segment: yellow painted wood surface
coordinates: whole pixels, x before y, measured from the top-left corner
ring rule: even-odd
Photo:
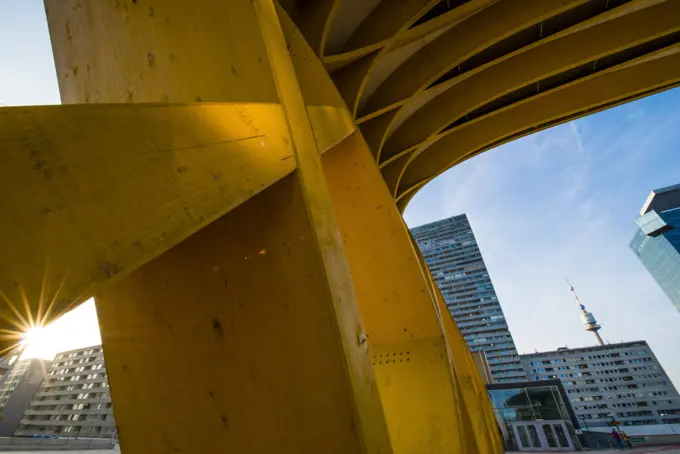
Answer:
[[[323,156],[323,162],[359,305],[366,329],[366,334],[395,453],[412,454],[424,452],[451,453],[475,453],[465,448],[473,435],[464,431],[458,408],[459,404],[445,339],[435,309],[435,304],[410,241],[407,230],[383,182],[376,164],[359,133],[351,136]]]
[[[270,0],[256,0],[254,3],[280,101],[284,110],[297,164],[295,175],[300,186],[308,217],[321,260],[322,272],[326,279],[339,334],[339,346],[344,356],[343,371],[353,392],[346,397],[348,406],[353,406],[352,430],[361,446],[361,451],[369,454],[390,453],[391,449],[383,410],[376,387],[366,343],[361,340],[365,330],[358,307],[354,287],[334,213],[333,204],[322,168],[320,151],[317,146],[314,133],[305,103],[305,99],[274,3]]]
[[[353,9],[352,0],[311,2],[259,0],[195,0],[45,0],[60,89],[65,104],[123,104],[0,110],[0,244],[0,329],[6,346],[16,339],[16,330],[64,311],[95,291],[124,453],[213,452],[499,453],[501,448],[485,392],[474,372],[469,352],[412,246],[399,212],[423,185],[452,165],[514,138],[680,84],[677,0],[632,0],[624,5],[578,0],[475,0],[424,21],[425,14],[442,3],[429,0],[379,1]],[[618,51],[628,56],[612,68],[503,105],[452,129],[445,126],[480,106],[546,76],[565,76],[586,59],[607,57]],[[433,88],[428,84],[467,59],[485,62]],[[543,36],[559,20],[580,19],[561,33]],[[517,32],[531,34],[530,43],[508,52]],[[367,144],[353,124],[358,112]],[[669,36],[662,48],[653,40]]]
[[[191,453],[214,454],[229,452],[254,453],[390,453],[388,445],[370,452],[364,444],[356,417],[355,399],[328,281],[313,227],[308,220],[306,202],[297,177],[293,173],[95,296],[122,453],[129,454]],[[370,362],[364,376],[374,390],[377,384],[370,381]]]
[[[71,0],[44,0],[61,95],[63,103],[215,102],[277,102],[277,94],[254,9],[250,3],[238,0],[225,2],[169,0],[113,0],[93,1]]]
[[[15,345],[21,332],[31,325],[49,321],[90,296],[94,288],[126,274],[184,239],[294,170],[296,166],[282,107],[277,104],[211,104],[186,105],[138,105],[59,106],[0,109],[0,192],[5,195],[0,200],[0,251],[0,314],[7,330],[0,338],[1,350]],[[343,110],[327,106],[309,106],[309,116],[319,149],[325,150],[352,132],[354,126]]]

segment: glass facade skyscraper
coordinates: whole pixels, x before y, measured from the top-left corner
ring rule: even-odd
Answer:
[[[525,381],[526,377],[513,340],[473,232],[465,214],[413,228],[411,231],[437,284],[449,310],[471,351],[483,351],[486,355],[494,383]]]
[[[656,190],[651,193],[641,212],[641,216],[636,221],[638,229],[630,244],[632,250],[669,298],[676,308],[680,311],[680,185],[677,185]]]

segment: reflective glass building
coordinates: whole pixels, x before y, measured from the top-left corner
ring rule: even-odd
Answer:
[[[463,214],[414,228],[411,231],[458,327],[472,351],[483,351],[486,355],[494,383],[525,381],[526,377],[513,340],[476,240],[466,215]]]
[[[652,191],[641,211],[641,216],[636,220],[638,230],[630,244],[631,248],[674,305],[680,312],[680,184],[669,187]]]

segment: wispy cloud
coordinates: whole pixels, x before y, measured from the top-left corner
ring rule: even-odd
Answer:
[[[406,212],[406,221],[413,226],[464,212],[468,214],[520,351],[552,349],[562,345],[577,346],[592,344],[592,335],[584,331],[575,304],[564,282],[565,275],[571,279],[582,299],[603,325],[602,334],[609,341],[647,339],[675,381],[680,386],[680,365],[676,350],[680,340],[680,316],[627,246],[635,230],[633,220],[651,189],[680,182],[679,123],[680,90],[674,90],[559,126],[507,144],[467,161],[445,173],[417,194]]]

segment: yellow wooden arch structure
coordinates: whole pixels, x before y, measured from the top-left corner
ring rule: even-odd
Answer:
[[[90,296],[95,296],[123,453],[501,453],[502,448],[488,398],[469,353],[399,214],[419,188],[451,166],[507,141],[559,123],[676,86],[680,80],[680,0],[191,0],[44,0],[64,106],[0,108],[0,326],[5,350],[13,347],[25,328],[52,320]]]

